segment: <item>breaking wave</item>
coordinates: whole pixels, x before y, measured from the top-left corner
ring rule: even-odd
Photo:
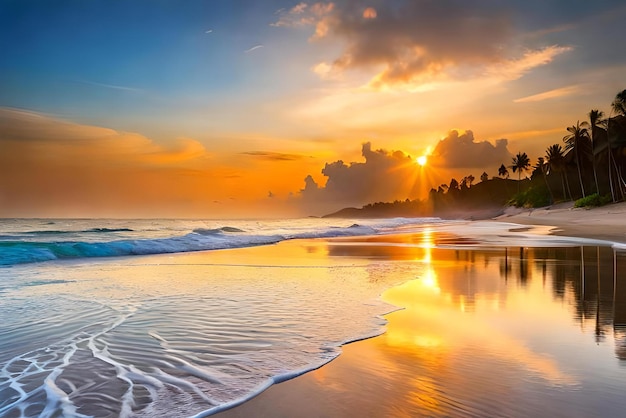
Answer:
[[[217,228],[195,228],[186,234],[168,237],[121,239],[98,241],[66,239],[68,233],[82,238],[87,234],[94,233],[101,234],[134,232],[132,228],[93,228],[77,231],[29,231],[18,234],[0,236],[0,265],[6,266],[62,259],[143,255],[186,252],[237,248],[273,244],[281,241],[294,239],[329,238],[335,237],[372,235],[391,232],[409,225],[422,225],[428,222],[438,222],[438,218],[424,218],[408,219],[399,218],[380,221],[371,225],[359,224],[337,227],[312,223],[304,227],[295,228],[269,229],[265,228],[245,229],[233,226],[225,226]]]

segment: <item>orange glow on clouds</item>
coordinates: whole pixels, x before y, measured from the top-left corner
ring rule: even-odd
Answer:
[[[375,19],[377,16],[377,12],[374,8],[370,7],[369,7],[365,9],[363,13],[363,17],[366,19]]]

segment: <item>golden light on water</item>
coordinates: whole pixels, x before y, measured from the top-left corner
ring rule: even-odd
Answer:
[[[423,246],[425,253],[421,261],[425,264],[426,270],[421,278],[421,286],[432,289],[434,291],[438,294],[440,293],[440,289],[435,271],[431,266],[432,258],[432,250],[435,244],[434,242],[433,231],[429,228],[425,228],[423,232],[421,245]]]
[[[438,283],[437,276],[435,272],[432,268],[428,268],[428,269],[422,277],[420,282],[422,286],[426,288],[431,289],[434,293],[439,294],[441,290]]]
[[[419,243],[425,254],[414,259],[425,268],[417,278],[385,291],[382,298],[387,302],[406,309],[389,314],[385,343],[395,349],[420,359],[421,364],[438,376],[442,364],[452,364],[458,356],[459,347],[480,346],[480,351],[474,354],[478,356],[486,355],[519,368],[519,373],[530,373],[552,384],[565,385],[578,385],[577,377],[563,370],[559,361],[540,352],[535,352],[525,340],[493,325],[494,300],[498,300],[502,296],[493,286],[494,282],[501,280],[498,263],[471,263],[480,273],[469,284],[456,279],[466,271],[467,265],[464,257],[446,260],[438,259],[435,247],[435,232],[426,227]],[[528,316],[534,301],[552,297],[543,292],[543,281],[530,283],[522,292],[511,292],[507,294],[507,307]],[[446,398],[438,394],[429,401],[440,402]],[[416,393],[422,396],[422,386]],[[560,308],[555,308],[561,314]]]

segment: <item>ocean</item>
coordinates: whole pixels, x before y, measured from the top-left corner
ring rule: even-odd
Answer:
[[[381,292],[411,280],[427,279],[431,273],[426,259],[395,249],[396,258],[369,249],[376,245],[410,250],[435,247],[453,252],[468,248],[535,247],[581,247],[607,243],[547,235],[511,224],[492,222],[446,221],[436,218],[369,220],[308,219],[284,220],[205,220],[5,219],[0,222],[0,417],[138,417],[207,416],[240,403],[276,384],[320,367],[339,356],[343,344],[379,335],[385,331],[384,315],[398,308],[380,300]],[[423,237],[415,240],[384,240],[395,235]],[[422,239],[435,230],[438,239]],[[351,241],[361,242],[355,254]]]
[[[388,284],[363,280],[364,267],[339,262],[328,264],[307,254],[251,264],[247,258],[225,264],[192,252],[269,245],[292,239],[383,234],[443,221],[436,219],[397,219],[378,221],[323,220],[311,219],[261,221],[49,219],[8,219],[0,222],[0,416],[191,416],[213,411],[256,394],[269,385],[315,368],[337,357],[341,344],[383,332],[382,314],[394,308],[379,301],[378,295]]]

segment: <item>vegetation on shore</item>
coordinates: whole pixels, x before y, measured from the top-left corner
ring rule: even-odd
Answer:
[[[608,117],[601,110],[593,109],[587,114],[588,119],[566,128],[567,134],[562,138],[562,142],[548,146],[544,156],[539,156],[533,166],[526,152],[517,152],[509,165],[503,163],[498,169],[498,175],[491,178],[485,171],[481,174],[479,183],[474,184],[475,177],[471,174],[458,181],[453,178],[449,184],[443,184],[431,190],[427,199],[372,203],[359,208],[347,208],[326,216],[337,217],[438,216],[445,217],[464,217],[469,213],[493,210],[509,205],[520,207],[540,207],[560,202],[575,201],[575,207],[588,207],[626,200],[626,89],[615,95]],[[509,169],[518,176],[517,180],[509,179]],[[530,177],[521,177],[530,170]]]

